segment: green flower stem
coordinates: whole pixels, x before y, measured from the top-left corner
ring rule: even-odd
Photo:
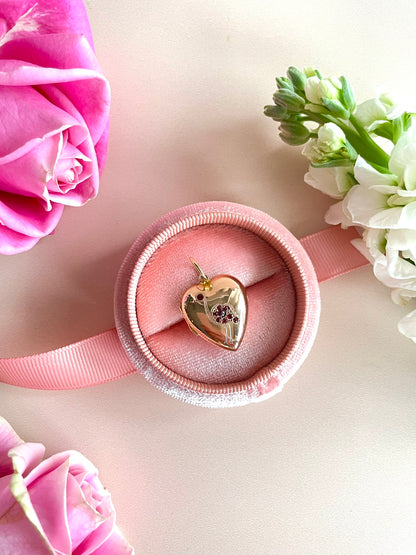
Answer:
[[[351,114],[349,120],[359,134],[361,139],[368,148],[372,153],[374,152],[375,157],[366,161],[373,162],[379,166],[386,168],[388,168],[389,156],[382,148],[378,146],[370,136],[359,122],[354,115]]]
[[[380,168],[388,169],[389,156],[383,149],[376,144],[354,116],[352,114],[349,119],[354,128],[352,128],[338,118],[334,117],[329,114],[312,112],[308,110],[303,110],[309,121],[313,121],[322,125],[330,122],[336,124],[344,133],[347,139],[354,149],[369,163]]]

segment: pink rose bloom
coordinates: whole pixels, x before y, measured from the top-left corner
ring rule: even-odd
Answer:
[[[62,214],[64,205],[81,206],[97,194],[100,174],[106,158],[110,96],[109,86],[101,71],[94,53],[91,31],[82,0],[7,0],[0,3],[0,254],[13,254],[28,250],[40,239],[54,230]]]
[[[134,554],[134,550],[123,537],[115,525],[115,512],[110,495],[103,487],[98,477],[97,469],[81,454],[75,451],[69,451],[57,454],[43,461],[44,445],[36,443],[26,443],[21,440],[6,421],[0,417],[0,554],[5,555],[90,555],[121,555]]]

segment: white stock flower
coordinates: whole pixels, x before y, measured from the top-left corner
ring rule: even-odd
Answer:
[[[400,320],[398,324],[398,330],[404,335],[411,340],[416,343],[416,310],[413,310]]]
[[[416,230],[395,230],[369,229],[364,231],[362,238],[353,240],[353,244],[372,264],[375,277],[386,286],[392,288],[391,297],[394,303],[405,307],[412,299],[416,298]],[[416,310],[413,310],[398,322],[398,331],[416,343]]]
[[[355,225],[361,225],[367,228],[380,228],[385,229],[389,225],[384,225],[386,218],[392,218],[393,214],[389,211],[387,201],[388,195],[379,192],[378,188],[383,187],[392,187],[396,190],[395,183],[395,178],[389,174],[382,174],[378,172],[363,159],[359,155],[354,168],[354,175],[355,179],[358,183],[350,188],[342,202],[330,207],[325,217],[326,222],[335,225],[340,224],[344,227]]]
[[[416,193],[416,121],[412,118],[411,124],[408,130],[401,135],[392,151],[389,164],[389,168],[392,173],[397,175],[399,180],[399,186],[404,190],[401,194],[412,192]]]
[[[416,294],[416,231],[407,229],[393,230],[373,229],[369,229],[364,231],[362,240],[355,241],[354,244],[358,250],[372,262],[374,273],[378,280],[388,287],[396,289],[392,297],[397,304],[403,304]]]
[[[330,206],[328,210],[325,215],[325,220],[327,224],[334,225],[340,225],[344,229],[353,225],[350,218],[346,215],[343,209],[343,202],[341,201]]]
[[[304,177],[305,182],[309,185],[329,196],[336,199],[342,199],[355,182],[353,174],[353,168],[352,164],[349,166],[340,166],[329,168],[317,168],[310,166],[308,171]]]
[[[375,276],[385,285],[392,288],[391,298],[396,304],[405,305],[416,296],[416,125],[413,119],[408,131],[403,133],[392,150],[389,163],[389,174],[379,172],[359,157],[356,163],[354,174],[358,184],[348,192],[343,202],[328,211],[334,223],[337,218],[344,225],[358,224],[365,227],[363,239],[354,242],[355,246],[372,262]],[[402,334],[416,342],[416,309],[400,320],[397,327]]]
[[[392,288],[391,297],[396,304],[404,306],[416,297],[416,230],[389,230],[371,229],[364,231],[363,238],[354,240],[352,244],[372,263],[375,277],[385,285]],[[413,310],[398,322],[398,331],[416,343],[416,310]]]
[[[413,119],[409,130],[402,134],[392,151],[389,163],[389,169],[391,173],[380,173],[359,156],[355,164],[354,175],[358,184],[351,188],[345,197],[342,206],[345,216],[351,221],[350,225],[360,225],[366,228],[387,229],[403,229],[416,230],[416,123]]]
[[[372,131],[378,126],[403,114],[404,108],[400,105],[395,103],[389,94],[384,92],[379,94],[378,97],[368,100],[358,105],[354,114],[356,118],[368,131]]]
[[[319,127],[318,132],[318,137],[310,139],[303,148],[302,154],[308,158],[312,163],[318,165],[341,160],[344,164],[345,160],[350,160],[353,152],[348,146],[344,132],[334,123],[327,123]]]
[[[314,76],[308,77],[305,84],[305,93],[307,100],[313,104],[322,104],[322,98],[333,99],[339,99],[340,93],[342,86],[338,78],[336,77],[332,77],[328,79],[321,79],[315,75]]]

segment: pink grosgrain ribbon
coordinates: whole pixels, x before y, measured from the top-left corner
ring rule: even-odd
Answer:
[[[362,256],[356,248],[351,243],[352,240],[360,237],[358,233],[354,228],[342,229],[338,226],[322,230],[299,240],[308,254],[314,267],[319,282],[321,283],[368,264],[368,260]]]
[[[108,382],[136,372],[135,368],[123,348],[118,337],[117,330],[115,328],[70,345],[49,352],[18,358],[0,359],[0,381],[12,385],[36,389],[60,390],[81,388]],[[367,260],[351,245],[351,240],[359,237],[354,228],[343,230],[338,227],[331,227],[305,237],[300,241],[312,261],[319,282],[323,282],[368,264]]]

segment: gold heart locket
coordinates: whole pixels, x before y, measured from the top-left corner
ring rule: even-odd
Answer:
[[[239,280],[229,275],[220,275],[210,278],[203,272],[195,260],[191,257],[191,261],[199,277],[199,283],[192,286],[184,293],[181,303],[181,310],[184,318],[191,331],[209,342],[229,350],[235,351],[241,343],[245,332],[248,309],[247,298],[245,288]]]

